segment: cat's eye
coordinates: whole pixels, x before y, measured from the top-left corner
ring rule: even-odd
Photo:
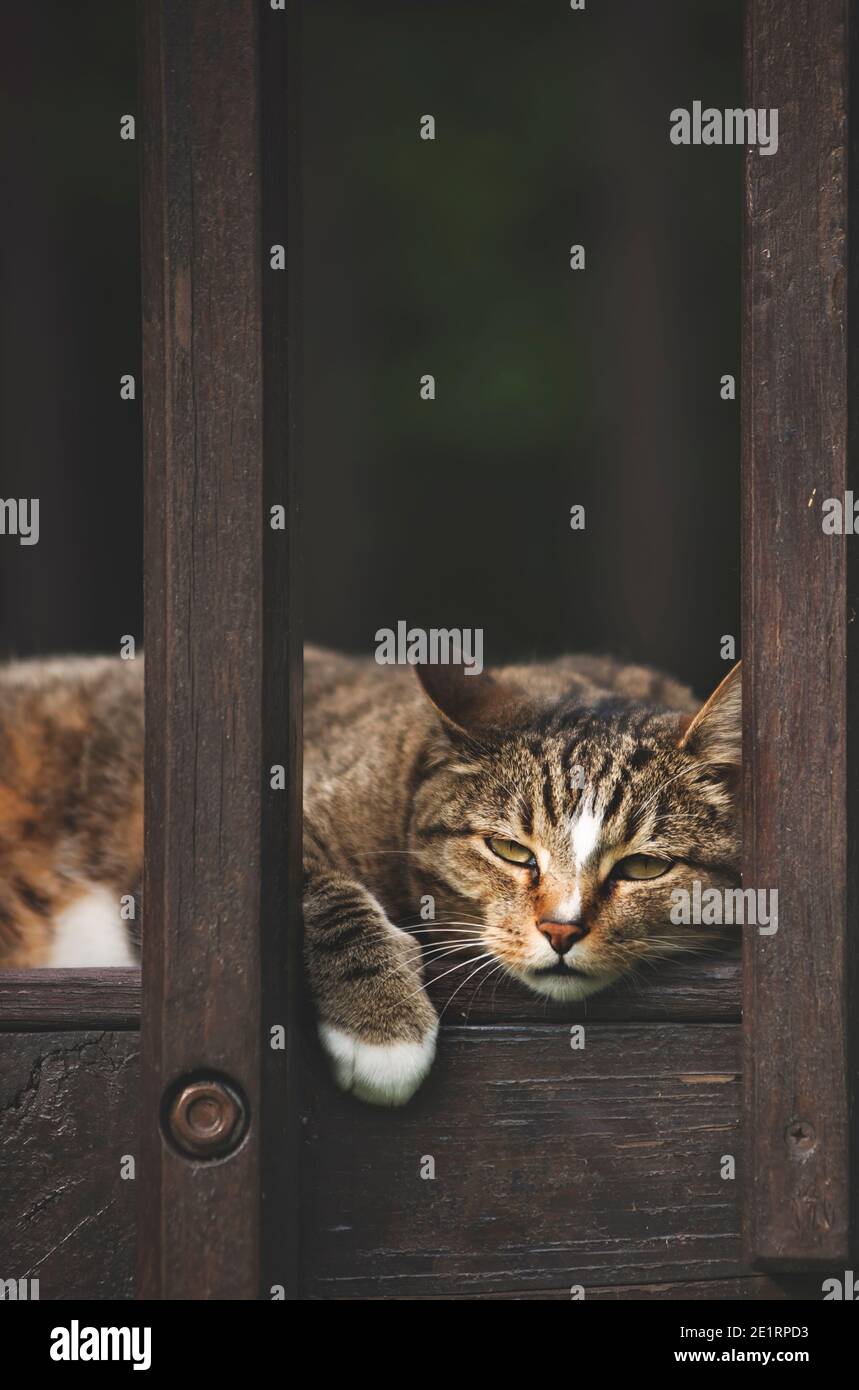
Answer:
[[[508,862],[527,867],[534,867],[537,863],[532,851],[520,843],[508,838],[492,836],[487,838],[486,842],[489,848],[500,858]]]
[[[649,880],[661,877],[672,867],[673,861],[659,857],[642,854],[628,856],[621,860],[614,866],[613,876],[620,879],[629,880]]]

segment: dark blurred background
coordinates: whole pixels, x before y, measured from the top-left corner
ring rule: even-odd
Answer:
[[[306,6],[304,54],[305,366],[305,540],[308,637],[369,652],[378,626],[483,626],[488,660],[593,648],[663,665],[705,690],[725,673],[718,638],[739,629],[739,404],[720,400],[720,377],[739,372],[741,151],[716,147],[679,148],[669,144],[669,111],[697,100],[722,108],[741,104],[741,0],[589,0],[585,12],[572,12],[565,0],[318,1]],[[421,401],[418,382],[424,373],[436,375],[437,400]],[[569,246],[586,246],[586,271],[569,270]],[[418,139],[419,117],[436,116],[436,141]],[[586,531],[569,530],[572,504],[586,505]]]
[[[120,636],[142,634],[142,459],[140,429],[140,335],[137,143],[120,140],[120,116],[137,112],[134,4],[127,0],[81,0],[23,5],[4,0],[2,10],[0,140],[0,291],[2,307],[2,361],[0,375],[0,496],[40,498],[40,540],[35,546],[20,546],[15,536],[0,536],[0,655],[63,651],[118,651]],[[138,398],[120,400],[120,376],[130,373],[137,379]]]
[[[583,13],[561,0],[315,0],[305,5],[303,74],[305,591],[307,637],[351,650],[372,652],[375,629],[396,624],[484,627],[487,661],[591,648],[665,666],[704,690],[725,673],[718,640],[739,628],[739,404],[720,400],[720,376],[739,372],[741,151],[716,147],[676,148],[668,142],[669,110],[696,100],[722,108],[741,104],[741,0],[591,0]],[[3,7],[2,496],[41,497],[41,542],[32,548],[0,536],[0,651],[115,650],[121,634],[141,632],[141,403],[120,401],[119,376],[139,372],[137,145],[119,140],[120,115],[137,112],[134,4],[127,0],[52,3]],[[587,270],[569,270],[571,244],[585,244]],[[570,506],[586,506],[586,531],[570,531]],[[418,139],[422,114],[437,119],[435,142]],[[419,378],[435,375],[437,399],[420,400]]]

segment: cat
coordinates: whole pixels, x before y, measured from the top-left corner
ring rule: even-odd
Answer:
[[[137,962],[143,848],[143,661],[71,657],[14,662],[0,669],[0,967],[132,966]]]
[[[305,956],[323,1043],[340,1086],[364,1100],[393,1106],[408,1101],[426,1076],[435,1053],[438,1018],[421,984],[421,944],[485,970],[503,970],[540,995],[573,1002],[601,990],[642,963],[701,944],[707,929],[673,925],[671,891],[681,887],[733,887],[738,883],[741,830],[737,793],[741,750],[741,684],[738,664],[700,710],[688,689],[652,671],[602,658],[576,657],[476,674],[456,666],[380,667],[371,661],[309,650],[305,670]],[[419,913],[430,898],[436,915],[429,923]]]
[[[427,1075],[435,1053],[437,1018],[420,977],[424,952],[506,972],[537,993],[571,1003],[601,990],[640,964],[699,945],[706,929],[670,923],[671,891],[679,887],[732,887],[738,882],[741,830],[737,793],[741,748],[740,666],[735,667],[700,710],[687,688],[653,671],[604,658],[576,657],[476,674],[456,666],[391,667],[310,647],[305,654],[304,783],[305,963],[321,1040],[340,1086],[365,1101],[396,1106],[409,1100]],[[139,904],[143,848],[143,660],[66,659],[12,663],[0,671],[0,966],[132,965],[138,958],[139,917],[120,913],[120,902]]]

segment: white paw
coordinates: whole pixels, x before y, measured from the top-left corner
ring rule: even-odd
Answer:
[[[364,1043],[353,1035],[324,1023],[320,1023],[319,1032],[323,1047],[333,1062],[336,1079],[341,1088],[363,1100],[375,1104],[393,1106],[406,1104],[426,1077],[435,1055],[437,1026],[433,1025],[420,1042],[402,1042],[385,1045]]]

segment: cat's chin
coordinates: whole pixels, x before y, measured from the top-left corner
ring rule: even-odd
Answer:
[[[593,974],[573,973],[565,974],[529,970],[521,973],[520,977],[533,992],[560,1002],[574,1002],[585,998],[603,990],[613,983],[617,976],[611,973]]]

